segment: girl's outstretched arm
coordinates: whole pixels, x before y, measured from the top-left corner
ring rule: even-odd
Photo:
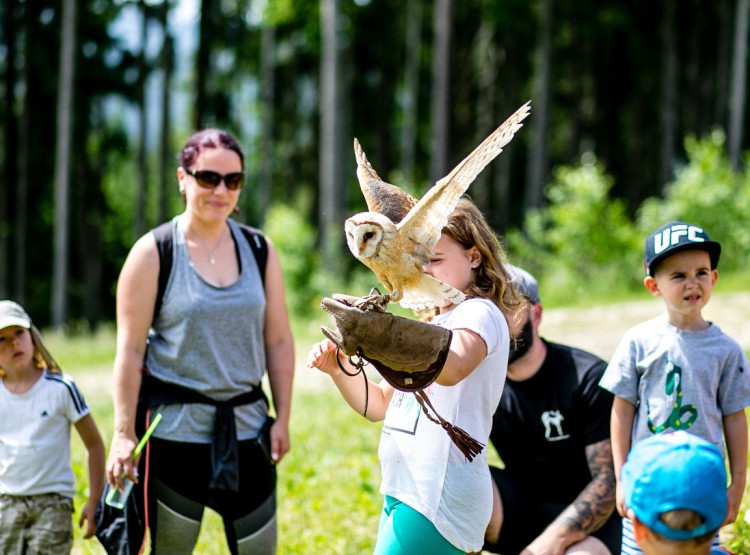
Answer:
[[[313,345],[307,357],[307,367],[312,368],[317,368],[323,372],[329,374],[347,402],[354,410],[362,414],[365,407],[365,387],[364,380],[360,375],[350,376],[343,372],[337,363],[337,359],[348,372],[353,373],[357,370],[349,363],[345,354],[340,350],[337,355],[336,344],[326,339]],[[394,388],[384,380],[378,384],[367,379],[367,407],[366,418],[374,422],[381,421],[385,418],[386,410],[393,394]]]
[[[448,386],[455,385],[468,376],[487,356],[487,345],[480,335],[467,329],[454,329],[450,349],[446,362],[436,381],[439,385]]]

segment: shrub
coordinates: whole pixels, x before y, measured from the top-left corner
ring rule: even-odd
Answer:
[[[597,297],[611,297],[613,291],[636,287],[640,283],[641,269],[639,238],[627,214],[624,202],[620,199],[611,199],[609,195],[613,180],[595,160],[576,167],[560,166],[554,172],[553,182],[546,189],[549,206],[528,211],[524,231],[512,230],[506,235],[512,261],[528,269],[540,280],[545,299],[554,303],[569,303],[573,297],[582,298],[591,294]]]
[[[750,171],[739,173],[733,171],[724,149],[724,133],[717,130],[701,141],[692,136],[685,139],[685,146],[688,158],[688,163],[677,171],[675,181],[666,188],[664,199],[651,197],[641,205],[638,215],[638,226],[644,237],[670,220],[682,220],[704,227],[712,238],[722,244],[721,268],[730,270],[746,267],[750,259],[750,228],[746,225],[750,218]]]
[[[284,204],[276,204],[267,212],[264,230],[273,242],[278,252],[284,276],[288,308],[295,314],[302,316],[310,315],[317,306],[317,300],[320,296],[320,280],[316,278],[320,272],[319,258],[316,249],[316,231],[304,217],[301,211]]]

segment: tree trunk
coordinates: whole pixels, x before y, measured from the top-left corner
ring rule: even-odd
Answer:
[[[168,17],[171,6],[170,0],[164,0],[161,7],[161,24],[164,36],[161,58],[161,65],[163,80],[162,86],[160,132],[159,169],[158,222],[166,221],[168,217],[168,204],[170,184],[175,182],[173,160],[171,154],[170,128],[171,116],[171,89],[173,62],[173,40],[170,34],[168,24]]]
[[[201,0],[200,7],[199,40],[195,61],[196,65],[195,70],[195,85],[196,93],[194,119],[194,129],[198,130],[204,127],[204,119],[206,118],[208,69],[210,57],[210,41],[209,39],[211,24],[209,11],[214,0]]]
[[[663,194],[672,176],[672,161],[674,156],[676,132],[677,95],[677,75],[678,57],[676,45],[675,6],[676,0],[665,0],[666,9],[662,21],[662,70],[661,119],[660,123],[661,129],[661,148],[659,181]]]
[[[534,68],[532,106],[533,114],[530,119],[531,137],[527,170],[526,194],[524,204],[525,210],[541,206],[544,198],[543,194],[544,182],[548,173],[548,122],[550,79],[551,40],[553,12],[553,0],[539,0],[539,16],[537,41]]]
[[[319,144],[320,174],[321,245],[323,254],[329,265],[329,270],[339,276],[342,269],[341,251],[343,232],[342,202],[343,194],[343,174],[340,170],[343,166],[339,147],[342,123],[340,109],[340,100],[341,65],[338,36],[340,0],[321,0],[321,13],[322,47],[320,85],[320,140]]]
[[[263,222],[270,206],[272,197],[274,158],[273,148],[274,144],[274,105],[275,83],[275,26],[270,22],[264,25],[261,32],[261,88],[260,92],[261,98],[261,133],[259,183],[257,197],[258,222]]]
[[[74,215],[78,252],[85,253],[78,265],[83,271],[83,291],[82,302],[83,314],[90,327],[91,332],[95,331],[102,318],[103,262],[103,249],[102,216],[106,211],[106,204],[103,191],[99,185],[104,179],[107,162],[105,157],[86,151],[79,153],[76,166],[73,170],[73,182],[81,183],[82,187],[71,192],[74,202],[71,211]],[[87,129],[91,134],[100,136],[105,134],[104,102],[100,100],[91,109]]]
[[[730,60],[733,11],[732,7],[726,2],[717,3],[718,16],[717,53],[713,64],[714,69],[712,79],[714,83],[713,94],[713,104],[711,118],[712,125],[724,121],[727,113],[731,78],[730,71]]]
[[[745,104],[747,65],[748,31],[748,23],[750,0],[737,0],[737,9],[735,21],[735,29],[733,53],[732,75],[729,122],[728,129],[728,150],[730,162],[735,170],[739,170],[741,161],[741,151],[743,136],[743,128]]]
[[[57,131],[55,167],[55,240],[53,266],[52,327],[60,328],[67,319],[68,254],[69,248],[69,185],[73,124],[73,110],[76,40],[76,20],[77,0],[62,0],[61,41],[59,71],[59,86],[57,108]]]
[[[17,27],[16,16],[17,0],[8,0],[3,15],[2,30],[5,40],[5,63],[3,129],[3,181],[0,185],[0,298],[7,298],[11,289],[9,269],[11,265],[7,263],[11,258],[11,251],[10,247],[13,237],[19,234],[12,220],[10,207],[13,206],[13,184],[17,183],[17,147],[18,143],[17,124],[17,118],[15,108],[15,94],[17,77],[15,63],[17,49],[16,44],[16,31]]]
[[[145,233],[146,223],[145,224],[147,177],[147,143],[148,137],[147,126],[148,122],[146,105],[147,101],[146,87],[147,77],[146,47],[148,36],[148,23],[147,6],[144,0],[140,0],[139,5],[142,17],[141,38],[141,48],[138,59],[138,78],[137,89],[139,109],[139,121],[140,139],[138,148],[137,165],[136,171],[137,175],[134,214],[134,237],[139,238]]]
[[[450,84],[451,20],[452,0],[436,0],[434,8],[434,16],[433,21],[434,35],[432,73],[433,81],[432,85],[433,95],[431,137],[431,154],[430,179],[433,184],[446,175],[448,166],[450,109],[449,108]]]
[[[419,85],[419,72],[421,53],[421,38],[422,0],[409,0],[407,8],[405,56],[403,93],[403,121],[400,150],[401,154],[401,168],[406,183],[415,184],[415,163],[416,137]]]
[[[478,77],[478,93],[476,107],[476,134],[474,144],[480,144],[497,126],[499,122],[495,122],[494,108],[496,103],[496,78],[498,74],[498,59],[493,26],[488,19],[483,18],[473,45],[475,73]],[[489,213],[491,206],[491,185],[493,176],[498,169],[498,159],[491,166],[478,175],[475,182],[472,186],[472,197],[479,208],[485,213]]]
[[[30,150],[31,122],[32,109],[29,98],[29,85],[31,76],[30,67],[31,52],[32,48],[31,41],[25,39],[24,65],[22,78],[25,84],[23,96],[21,103],[21,114],[18,139],[18,171],[15,214],[16,219],[14,245],[14,279],[13,296],[20,304],[25,305],[27,293],[27,271],[28,259],[27,255],[28,235],[29,166]],[[34,10],[27,9],[24,14],[24,20],[23,27],[28,38],[31,34],[32,20],[35,15]]]

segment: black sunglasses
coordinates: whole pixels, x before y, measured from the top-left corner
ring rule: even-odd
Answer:
[[[223,181],[227,189],[234,191],[238,190],[243,186],[244,180],[244,173],[240,172],[234,172],[223,175],[217,172],[209,170],[192,170],[186,169],[185,172],[194,177],[199,185],[205,188],[210,189],[216,188]]]

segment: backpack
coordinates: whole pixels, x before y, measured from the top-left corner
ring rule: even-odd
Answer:
[[[171,271],[173,260],[173,221],[170,220],[158,226],[151,231],[155,238],[159,253],[160,265],[157,294],[154,311],[154,321],[159,314],[167,284]],[[268,244],[261,230],[236,222],[254,254],[259,269],[262,282],[265,287],[265,272],[268,255]]]

